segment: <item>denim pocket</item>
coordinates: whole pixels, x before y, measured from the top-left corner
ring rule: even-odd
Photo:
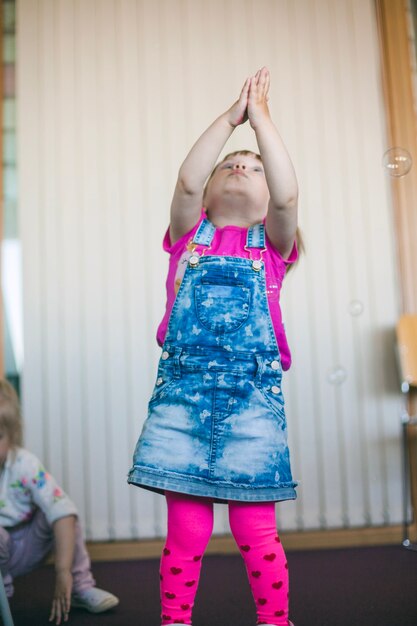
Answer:
[[[250,289],[239,285],[211,284],[202,284],[195,286],[195,296],[196,312],[199,320],[204,327],[214,333],[229,333],[234,331],[241,327],[248,318],[250,306]]]
[[[281,421],[285,422],[285,407],[284,398],[281,390],[277,393],[273,393],[272,388],[274,387],[262,385],[258,389],[268,406],[272,411]]]
[[[171,372],[167,372],[159,371],[158,376],[149,403],[150,405],[158,401],[163,400],[168,394],[178,381],[179,379],[174,377]]]

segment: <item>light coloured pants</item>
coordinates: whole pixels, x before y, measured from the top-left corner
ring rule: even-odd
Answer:
[[[7,596],[11,597],[14,591],[13,580],[16,576],[26,574],[42,564],[54,546],[53,530],[42,511],[38,510],[29,522],[7,529],[0,527],[0,568],[2,573]],[[89,556],[83,539],[81,527],[77,518],[75,529],[75,545],[72,569],[73,581],[73,592],[80,592],[92,587],[95,583],[90,570],[91,565]]]

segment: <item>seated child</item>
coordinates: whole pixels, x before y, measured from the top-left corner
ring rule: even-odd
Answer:
[[[82,608],[93,613],[101,613],[118,605],[119,599],[112,594],[96,587],[90,568],[90,561],[83,538],[76,507],[51,475],[47,473],[35,455],[20,446],[22,437],[22,423],[18,398],[12,386],[6,380],[0,380],[0,568],[8,598],[13,595],[13,578],[26,573],[41,565],[50,551],[54,551],[55,575],[55,588],[50,617],[57,624],[67,620],[70,606]]]

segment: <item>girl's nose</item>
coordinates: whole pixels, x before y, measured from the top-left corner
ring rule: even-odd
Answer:
[[[234,169],[240,169],[245,170],[246,168],[247,167],[243,164],[236,163],[234,167],[236,168]]]

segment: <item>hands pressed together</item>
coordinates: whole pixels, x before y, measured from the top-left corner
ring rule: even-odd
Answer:
[[[200,217],[206,181],[212,172],[222,150],[237,126],[244,124],[248,119],[253,130],[262,162],[269,194],[269,200],[267,210],[267,222],[268,236],[277,250],[283,255],[288,256],[292,250],[296,231],[298,187],[294,168],[287,150],[271,116],[268,104],[268,97],[270,85],[270,73],[266,67],[262,67],[252,76],[246,79],[237,100],[213,122],[200,136],[192,147],[180,168],[171,207],[170,238],[173,243],[194,227]]]
[[[249,119],[250,125],[254,128],[265,119],[270,117],[268,102],[268,95],[270,83],[270,76],[269,71],[265,66],[257,71],[255,75],[246,79],[238,99],[228,111],[228,117],[230,125],[234,127],[244,123]]]

